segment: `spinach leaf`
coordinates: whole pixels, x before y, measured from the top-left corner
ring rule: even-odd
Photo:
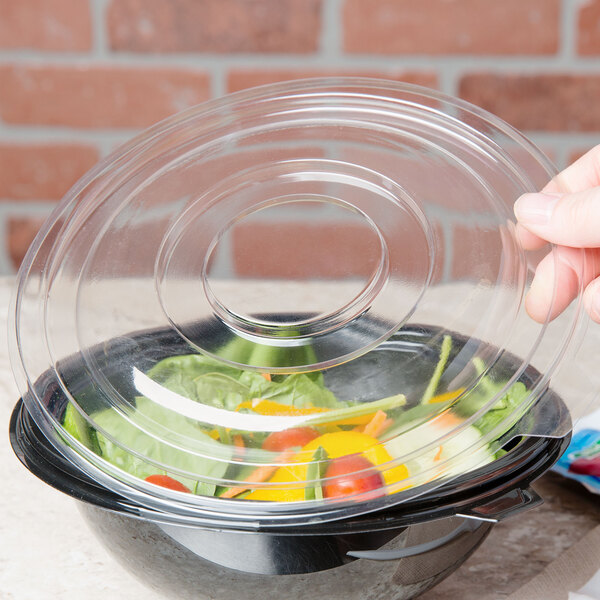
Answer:
[[[207,373],[222,373],[235,379],[239,378],[241,371],[209,356],[205,356],[198,354],[189,354],[184,356],[172,356],[164,359],[154,365],[146,374],[152,379],[164,385],[171,380],[177,381],[178,376],[185,376],[186,378],[193,379]]]
[[[162,360],[149,370],[147,375],[168,389],[188,398],[209,405],[234,411],[241,402],[258,398],[271,400],[279,403],[301,408],[309,406],[335,408],[348,405],[338,401],[333,393],[324,387],[323,373],[295,374],[279,377],[270,381],[257,372],[237,369],[209,357],[198,355],[172,357]]]
[[[211,372],[197,377],[194,381],[195,386],[193,392],[192,399],[203,403],[209,405],[230,410],[235,410],[238,405],[248,397],[249,388],[239,381],[227,375],[217,372]]]
[[[263,386],[260,395],[253,396],[300,408],[309,406],[329,408],[336,408],[350,405],[349,404],[338,401],[333,393],[318,382],[304,374],[299,373],[290,375],[283,382],[268,382],[269,386]]]

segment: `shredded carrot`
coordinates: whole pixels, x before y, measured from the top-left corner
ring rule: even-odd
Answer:
[[[238,448],[245,448],[244,440],[242,435],[241,434],[237,434],[233,436],[233,438],[234,446]]]
[[[271,380],[271,375],[268,373],[261,373],[261,374],[266,380],[270,382]]]
[[[463,420],[455,414],[451,412],[447,412],[438,416],[433,419],[432,424],[437,427],[451,429],[461,424]]]
[[[380,429],[376,437],[378,437],[382,435],[394,422],[394,420],[390,418],[387,418],[382,424]]]
[[[378,410],[368,423],[365,425],[363,433],[364,433],[373,437],[378,437],[381,427],[387,418],[387,415],[384,411]]]
[[[440,446],[438,451],[433,459],[435,463],[436,462],[440,460],[443,452],[443,446]]]
[[[264,482],[272,476],[279,467],[279,465],[263,465],[254,470],[243,482],[248,484]],[[232,498],[248,490],[250,486],[231,487],[219,496],[222,498]],[[286,463],[294,454],[294,450],[286,450],[279,455],[277,462],[280,463]]]

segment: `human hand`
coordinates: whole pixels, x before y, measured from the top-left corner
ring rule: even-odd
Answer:
[[[533,319],[539,322],[555,318],[566,308],[577,295],[581,285],[585,288],[583,299],[585,307],[593,320],[600,323],[600,145],[594,148],[551,180],[540,193],[523,194],[515,203],[514,210],[517,220],[517,233],[525,249],[532,250],[541,248],[548,242],[556,244],[555,248],[541,260],[536,270],[532,285],[525,302],[526,310]]]

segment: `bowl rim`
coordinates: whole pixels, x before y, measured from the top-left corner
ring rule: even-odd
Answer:
[[[331,521],[316,523],[309,519],[306,524],[280,525],[276,527],[256,524],[250,528],[242,523],[211,523],[210,519],[184,517],[148,508],[122,496],[96,482],[63,456],[46,437],[27,410],[23,400],[19,399],[11,415],[9,430],[10,443],[18,459],[36,477],[57,490],[87,504],[128,516],[157,522],[178,523],[195,527],[300,535],[327,535],[401,528],[415,523],[467,514],[475,508],[485,505],[517,489],[525,489],[552,466],[568,446],[570,434],[562,438],[542,437],[526,437],[498,459],[418,497],[393,507]],[[558,407],[564,406],[559,397],[549,391]],[[482,520],[494,522],[493,516]]]

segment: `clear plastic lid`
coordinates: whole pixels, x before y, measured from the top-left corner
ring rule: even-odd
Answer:
[[[551,381],[590,375],[575,372],[586,324],[580,297],[556,320],[538,326],[525,314],[524,297],[540,254],[525,253],[516,236],[512,205],[520,193],[541,189],[556,172],[544,155],[514,129],[478,108],[430,90],[376,80],[328,79],[267,86],[201,105],[156,125],[98,165],[71,190],[38,235],[21,269],[14,308],[13,363],[29,411],[63,453],[105,486],[154,508],[269,520],[327,519],[401,502],[495,459],[502,445],[520,435],[563,436],[595,397],[596,388],[568,400],[570,415],[529,418]]]

